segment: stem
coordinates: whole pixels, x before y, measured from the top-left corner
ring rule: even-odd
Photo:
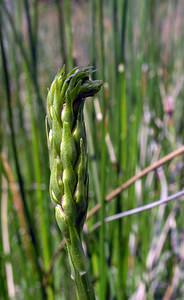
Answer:
[[[61,53],[63,64],[67,65],[66,66],[66,70],[68,68],[67,61],[68,63],[67,59],[66,42],[65,28],[64,15],[64,5],[63,0],[62,1],[58,0],[55,0],[56,8],[57,8],[58,20],[59,29],[60,41],[60,45]]]
[[[65,25],[66,39],[66,47],[67,61],[67,65],[69,71],[73,66],[74,62],[73,61],[73,52],[72,54],[73,48],[73,42],[72,25],[72,4],[71,0],[64,0],[64,8],[65,16],[66,16],[64,21]]]
[[[74,281],[76,286],[76,290],[77,298],[79,300],[94,300],[95,298],[94,291],[89,277],[88,270],[87,260],[83,250],[80,234],[77,231],[75,227],[71,224],[69,226],[69,237],[66,241],[67,248],[70,261],[71,265],[71,276]]]
[[[105,142],[106,128],[106,106],[105,95],[103,91],[103,96],[102,109],[103,119],[101,123],[101,144],[100,175],[101,189],[100,193],[101,215],[100,217],[102,224],[104,219],[105,213],[105,203],[104,198],[105,200],[106,177],[106,166],[107,154]],[[100,71],[99,74],[103,81],[105,80],[105,63],[104,34],[104,28],[103,24],[104,14],[104,2],[105,1],[101,0],[96,2],[96,15],[97,33],[98,31],[97,40],[98,57],[99,63],[99,67]],[[100,255],[99,272],[100,276],[99,285],[99,295],[100,295],[99,299],[102,300],[106,299],[107,283],[106,255],[105,254],[105,237],[106,233],[105,222],[100,229]]]
[[[106,196],[106,204],[114,199],[121,193],[127,189],[137,181],[145,176],[149,173],[157,169],[161,166],[165,164],[169,161],[180,155],[183,155],[184,151],[184,146],[181,146],[180,148],[170,153],[159,160],[150,165],[141,171],[137,174],[132,177],[114,190],[107,195]],[[87,217],[87,221],[89,219],[101,209],[101,204],[97,204],[96,206],[91,209],[88,213]]]
[[[43,176],[41,170],[41,163],[39,153],[39,135],[34,114],[31,114],[31,125],[32,145],[32,149],[34,158],[32,163],[34,168],[35,175],[35,179],[37,184],[36,194],[37,200],[37,205],[39,214],[39,218],[40,238],[41,250],[42,248],[43,264],[44,269],[47,273],[50,263],[50,253],[49,242],[47,222],[47,213],[45,208],[44,201],[45,200],[43,191],[41,189],[41,184]],[[29,79],[27,76],[26,80],[27,92],[27,98],[28,104],[30,108],[30,112],[33,111],[33,105],[30,97],[31,93],[31,88]],[[50,282],[45,285],[45,286],[48,299],[50,300],[54,299],[54,293],[53,291],[51,282]],[[50,281],[52,281],[52,274],[50,274]],[[25,69],[25,73],[27,74],[26,71]]]
[[[1,51],[2,63],[4,74],[5,87],[8,113],[8,119],[10,128],[11,142],[12,149],[14,158],[15,168],[17,176],[20,192],[25,215],[28,228],[30,237],[31,239],[34,252],[35,265],[37,269],[39,277],[41,284],[42,299],[45,299],[45,287],[44,287],[42,278],[43,276],[39,261],[39,253],[38,244],[35,233],[32,223],[32,221],[28,207],[24,185],[24,180],[21,171],[18,155],[18,151],[16,143],[15,133],[13,119],[13,113],[11,103],[12,102],[11,91],[10,81],[8,68],[6,52],[5,51],[3,36],[1,14],[0,15],[0,45]]]

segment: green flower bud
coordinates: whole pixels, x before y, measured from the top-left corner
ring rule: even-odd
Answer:
[[[62,165],[60,160],[59,157],[58,157],[53,160],[52,172],[50,178],[50,194],[52,201],[53,201],[57,204],[61,204],[61,201],[58,200],[61,199],[63,195],[64,188],[62,178],[61,176],[62,172]]]
[[[102,82],[98,80],[94,81],[90,79],[91,67],[83,68],[74,68],[69,74],[65,74],[64,68],[57,74],[49,90],[47,100],[47,107],[46,128],[49,154],[50,172],[51,170],[50,181],[50,196],[52,201],[56,204],[55,213],[56,221],[66,240],[67,248],[71,265],[72,277],[76,282],[78,299],[94,299],[94,294],[87,273],[87,265],[85,256],[82,248],[81,237],[81,232],[86,216],[88,204],[88,186],[87,151],[85,127],[83,113],[84,101],[86,97],[93,96],[101,89]]]
[[[62,211],[61,218],[72,221],[75,226],[81,228],[83,224],[86,215],[88,203],[87,187],[88,183],[87,160],[87,152],[85,128],[83,115],[84,99],[89,96],[92,96],[100,90],[102,82],[98,80],[94,81],[90,79],[90,74],[92,69],[89,67],[84,69],[75,68],[67,75],[64,68],[57,74],[49,90],[47,100],[47,132],[49,152],[50,166],[51,173],[50,180],[50,197],[55,203],[61,205]]]

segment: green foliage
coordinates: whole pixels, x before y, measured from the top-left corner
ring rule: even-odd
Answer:
[[[184,67],[183,56],[184,41],[182,13],[184,9],[183,1],[122,0],[54,1],[22,0],[12,1],[0,0],[0,7],[1,83],[0,96],[0,165],[1,190],[0,197],[0,213],[4,204],[8,199],[8,208],[5,214],[8,225],[9,255],[5,249],[1,217],[0,224],[0,299],[11,299],[10,286],[14,286],[16,292],[15,299],[74,299],[75,293],[70,275],[70,268],[80,291],[84,291],[89,279],[84,275],[82,279],[79,271],[89,270],[96,298],[101,300],[112,299],[131,299],[141,291],[147,299],[165,298],[169,288],[173,287],[172,299],[183,299],[182,268],[182,250],[183,206],[181,202],[175,205],[170,204],[165,208],[159,208],[107,224],[103,221],[105,217],[143,205],[173,193],[183,188],[183,160],[181,156],[156,171],[149,174],[107,204],[106,199],[108,193],[129,179],[139,171],[183,144],[183,71]],[[90,209],[100,203],[101,209],[84,223],[88,204]],[[96,94],[101,84],[95,77],[103,80],[103,88],[97,96],[85,102],[80,99]],[[76,66],[93,65],[97,72],[92,72],[91,68],[73,67]],[[7,275],[7,263],[11,265],[13,277]],[[53,206],[56,206],[56,213],[61,232],[56,224]],[[54,80],[47,94],[47,88],[58,69],[59,71]],[[98,230],[92,230],[99,220],[102,224]],[[62,240],[67,237],[70,242],[65,248]],[[45,116],[47,112],[47,137],[45,133]],[[63,224],[64,217],[71,226]],[[60,70],[61,65],[66,65],[66,74],[64,69]],[[68,252],[70,257],[70,266],[68,264]],[[78,253],[82,254],[78,260]],[[65,212],[64,216],[61,204]]]

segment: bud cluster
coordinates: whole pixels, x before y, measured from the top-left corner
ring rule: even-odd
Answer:
[[[51,173],[50,178],[50,196],[53,202],[57,204],[56,209],[56,217],[59,227],[67,231],[66,226],[72,224],[80,231],[84,223],[86,215],[88,203],[88,182],[87,159],[87,151],[85,127],[83,114],[84,98],[95,95],[101,88],[102,82],[98,80],[90,80],[91,67],[87,68],[74,68],[69,74],[65,74],[64,68],[57,74],[49,90],[47,100],[47,120],[46,124],[48,141],[50,168]]]

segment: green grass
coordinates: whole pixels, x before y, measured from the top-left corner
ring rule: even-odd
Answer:
[[[161,215],[159,208],[107,224],[103,221],[105,217],[158,200],[164,193],[173,194],[183,188],[183,157],[179,156],[161,168],[163,173],[153,172],[144,177],[107,204],[105,198],[107,194],[154,161],[180,147],[184,143],[183,98],[183,51],[184,47],[183,20],[180,13],[184,11],[183,1],[120,0],[56,1],[20,0],[8,3],[0,0],[1,59],[0,120],[0,147],[1,151],[0,170],[0,207],[2,207],[4,196],[8,198],[8,221],[10,254],[7,258],[3,250],[2,225],[0,221],[0,299],[10,299],[6,265],[7,261],[11,263],[16,287],[16,299],[74,299],[74,290],[71,286],[70,272],[65,247],[56,254],[63,237],[56,225],[53,206],[49,198],[49,167],[44,118],[45,118],[47,90],[55,74],[64,62],[68,71],[74,66],[93,65],[97,71],[91,75],[104,81],[104,88],[97,98],[87,100],[85,108],[85,116],[88,142],[90,187],[89,192],[89,209],[100,203],[103,208],[85,223],[83,241],[97,299],[101,300],[110,299],[130,299],[142,282],[146,288],[146,299],[163,299],[168,287],[172,285],[176,267],[181,271],[181,258],[173,246],[175,242],[178,251],[181,246],[181,238],[183,222],[183,205],[180,201],[174,219],[176,226],[171,228],[154,267],[150,270],[147,266],[147,258],[153,243],[163,232],[165,222],[176,205],[169,203]],[[182,299],[183,292],[182,281],[178,280],[173,298]],[[103,225],[97,230],[91,232],[93,225],[100,220]],[[5,192],[2,183],[5,179],[7,188]],[[20,200],[21,206],[15,206],[16,199]]]

